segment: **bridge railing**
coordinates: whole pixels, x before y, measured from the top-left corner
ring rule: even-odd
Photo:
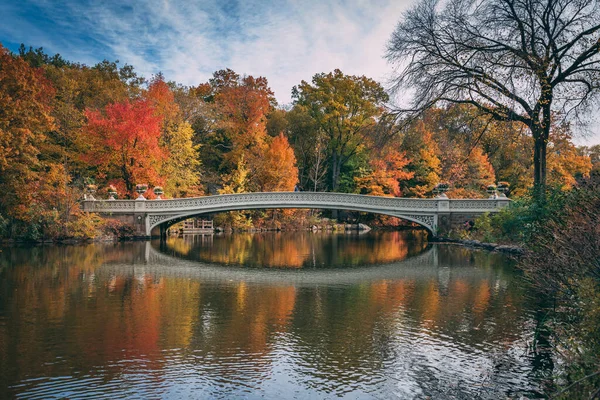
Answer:
[[[90,212],[113,213],[136,213],[140,212],[161,213],[173,213],[198,209],[217,209],[224,208],[241,209],[245,207],[256,208],[260,206],[279,208],[327,208],[338,207],[363,208],[371,210],[385,210],[427,213],[469,211],[478,212],[495,211],[508,205],[511,201],[507,198],[485,199],[448,199],[443,198],[425,199],[385,197],[352,194],[324,192],[274,192],[270,193],[250,193],[219,195],[189,198],[154,200],[84,200],[84,210]]]

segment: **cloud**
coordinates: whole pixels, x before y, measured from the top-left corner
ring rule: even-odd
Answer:
[[[196,85],[209,79],[214,71],[228,67],[241,74],[266,76],[280,104],[289,104],[292,87],[320,72],[329,72],[338,67],[346,74],[365,75],[385,84],[393,69],[383,58],[386,44],[402,13],[416,0],[331,0],[320,2],[312,0],[286,0],[274,1],[252,0],[140,0],[128,1],[67,0],[59,2],[51,0],[0,1],[0,40],[15,49],[21,41],[36,47],[42,46],[50,53],[58,52],[70,60],[91,64],[107,59],[133,65],[138,72],[147,77],[162,71],[167,79],[188,85]],[[596,132],[590,141],[600,142],[600,128],[591,129]]]
[[[381,80],[389,69],[382,57],[386,42],[407,3],[390,0],[366,1],[362,0],[321,2],[305,1],[269,2],[253,0],[245,1],[202,1],[192,2],[165,0],[133,1],[126,4],[117,1],[101,2],[88,0],[59,2],[48,0],[31,0],[19,4],[3,5],[1,10],[6,17],[19,15],[19,23],[0,29],[0,33],[14,43],[23,41],[35,46],[43,46],[50,52],[59,52],[71,60],[95,63],[105,58],[116,59],[134,66],[138,72],[146,76],[162,71],[168,79],[191,85],[206,81],[215,70],[228,67],[242,74],[266,76],[281,103],[289,103],[291,88],[302,80],[309,80],[313,74],[339,68],[347,73],[365,75]]]

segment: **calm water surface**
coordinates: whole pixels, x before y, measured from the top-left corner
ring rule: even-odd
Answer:
[[[41,399],[56,398],[299,398],[386,398],[484,399],[536,397],[544,375],[526,349],[533,336],[535,305],[528,298],[508,260],[502,256],[448,245],[428,245],[421,232],[374,232],[358,235],[295,232],[170,238],[165,242],[143,242],[56,247],[2,248],[0,254],[0,397]]]

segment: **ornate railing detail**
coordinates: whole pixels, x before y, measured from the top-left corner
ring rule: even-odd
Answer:
[[[160,200],[144,202],[144,209],[150,211],[160,211],[179,210],[199,207],[236,205],[250,203],[255,204],[279,202],[285,202],[295,204],[302,203],[308,206],[323,205],[345,205],[370,206],[379,208],[392,209],[436,210],[438,206],[438,199],[414,199],[368,196],[351,194],[320,192],[278,192],[276,193],[249,193],[222,195],[193,198]],[[113,210],[133,210],[137,208],[134,200],[118,200],[116,201],[96,201],[94,205],[95,210],[109,212]]]
[[[148,217],[150,226],[154,226],[159,223],[163,221],[173,217],[172,215],[149,215]]]
[[[435,227],[435,217],[432,215],[416,215],[404,214],[401,216],[415,220],[420,222],[424,225],[432,229]]]
[[[493,211],[501,208],[499,205],[499,200],[481,199],[455,199],[450,201],[450,209],[473,210],[488,210]],[[505,202],[508,204],[509,201],[506,198],[504,201],[500,200],[500,202]]]
[[[101,201],[97,200],[93,202],[95,211],[103,212],[124,211],[131,211],[135,210],[135,202],[132,200],[117,200]]]

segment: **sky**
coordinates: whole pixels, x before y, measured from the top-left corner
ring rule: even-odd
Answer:
[[[92,65],[104,59],[133,65],[136,71],[147,78],[161,71],[167,79],[186,85],[195,85],[207,81],[215,70],[230,68],[240,74],[266,77],[279,103],[283,105],[291,103],[291,88],[304,80],[309,82],[314,74],[339,69],[346,74],[365,75],[378,81],[386,88],[394,70],[384,58],[386,45],[403,12],[412,6],[415,0],[243,0],[129,0],[0,0],[0,43],[15,52],[21,43],[35,48],[42,47],[49,54],[59,53],[67,60]],[[600,128],[591,126],[592,133],[586,138],[575,138],[578,144],[600,144]]]

